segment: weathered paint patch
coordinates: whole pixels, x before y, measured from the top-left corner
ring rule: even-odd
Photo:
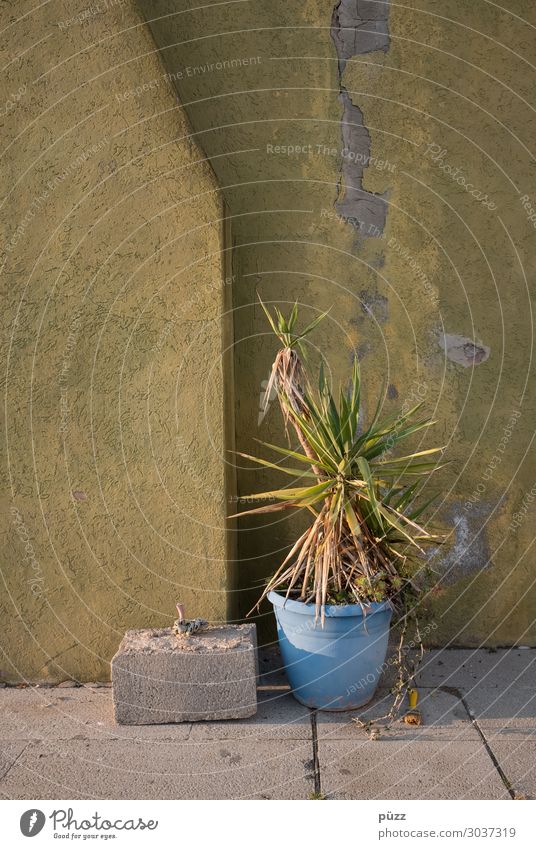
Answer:
[[[386,196],[363,190],[363,173],[370,158],[370,134],[363,121],[363,114],[360,108],[353,104],[346,90],[342,88],[340,98],[343,105],[343,112],[341,125],[343,146],[342,151],[341,182],[335,207],[338,215],[358,229],[363,236],[380,236],[384,230],[386,215]]]
[[[341,176],[335,208],[339,216],[357,229],[366,237],[380,237],[385,227],[386,209],[386,195],[369,192],[363,189],[363,172],[370,159],[370,134],[365,125],[361,109],[353,103],[346,89],[342,84],[342,76],[347,62],[351,57],[381,50],[385,52],[389,49],[388,17],[389,2],[379,3],[366,0],[340,0],[333,10],[331,34],[338,57],[340,97],[343,108],[341,127],[343,141]]]
[[[371,352],[371,347],[370,342],[366,341],[361,343],[356,347],[353,350],[350,355],[350,360],[353,364],[354,357],[357,356],[358,361],[360,362]]]
[[[440,340],[440,344],[449,360],[464,367],[468,367],[478,365],[486,361],[489,357],[491,350],[490,348],[469,338],[458,335],[448,334],[441,334]]]
[[[473,511],[470,516],[464,512],[457,510],[447,511],[447,518],[450,519],[449,524],[453,529],[452,536],[453,542],[446,554],[442,554],[441,547],[433,559],[432,566],[440,572],[442,585],[449,585],[454,583],[468,575],[486,570],[492,565],[490,552],[484,525],[485,519],[492,508],[488,505],[481,505],[477,511]]]
[[[361,303],[361,309],[365,316],[376,319],[378,322],[383,323],[388,319],[389,306],[387,298],[379,293],[370,292],[366,290],[361,290],[359,296]]]
[[[382,2],[375,0],[341,0],[336,5],[333,11],[332,24],[332,36],[339,59],[339,70],[341,75],[344,70],[347,60],[353,56],[365,54],[380,50],[387,51],[389,47],[388,19],[389,11],[389,0]]]

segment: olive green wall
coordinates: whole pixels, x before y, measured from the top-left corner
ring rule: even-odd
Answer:
[[[235,330],[236,442],[241,451],[256,452],[255,437],[269,441],[283,438],[274,404],[263,419],[259,401],[275,347],[256,297],[283,305],[299,300],[304,322],[328,307],[331,314],[313,340],[328,359],[335,382],[345,375],[356,352],[361,360],[369,410],[386,379],[385,412],[422,398],[439,423],[432,441],[445,443],[451,465],[437,476],[438,523],[449,532],[448,543],[433,555],[432,565],[445,580],[431,607],[427,642],[466,645],[536,643],[533,532],[535,469],[529,453],[534,430],[531,306],[535,245],[530,203],[536,208],[534,165],[530,152],[536,130],[533,97],[536,9],[530,0],[510,0],[503,9],[492,3],[433,0],[399,5],[365,0],[335,4],[326,0],[210,3],[191,10],[185,0],[140,3],[196,133],[196,139],[209,156],[230,209],[233,240],[233,297]],[[292,538],[295,522],[287,518],[275,521],[242,520],[238,535],[242,614],[254,602],[259,582],[270,572]],[[274,483],[270,475],[238,468],[239,496]]]
[[[535,132],[532,65],[536,10],[529,0],[510,0],[503,10],[487,2],[426,1],[401,5],[376,2],[219,2],[188,11],[187,2],[52,2],[36,8],[28,1],[2,6],[4,81],[0,110],[7,187],[1,215],[6,426],[1,609],[3,681],[107,678],[109,660],[126,628],[169,623],[178,597],[190,612],[219,620],[247,610],[293,536],[297,521],[242,521],[231,539],[225,517],[236,504],[229,448],[257,451],[256,439],[283,439],[276,404],[264,416],[259,404],[275,348],[256,297],[284,306],[299,299],[304,321],[330,307],[330,316],[311,342],[326,355],[335,382],[345,377],[356,352],[362,364],[368,410],[386,382],[385,411],[422,399],[440,422],[433,440],[445,442],[450,466],[437,477],[438,521],[451,535],[432,561],[445,583],[430,607],[429,644],[536,644],[533,533],[536,486],[531,450],[534,428],[531,302],[534,276],[536,201],[531,147]],[[236,471],[241,497],[274,480],[244,465]],[[272,617],[264,611],[257,621],[268,636]]]
[[[1,562],[2,680],[94,680],[109,677],[109,662],[126,628],[168,625],[174,617],[174,602],[182,599],[187,613],[222,620],[232,614],[229,546],[226,533],[230,481],[225,481],[224,404],[233,404],[229,385],[223,392],[222,353],[228,346],[229,323],[222,200],[212,171],[195,141],[157,54],[149,31],[133,2],[67,2],[2,4],[2,57],[7,67],[1,102],[5,200],[2,205],[3,351],[6,428]],[[138,88],[150,81],[150,96]]]

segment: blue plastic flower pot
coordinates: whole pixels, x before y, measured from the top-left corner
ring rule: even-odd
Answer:
[[[326,606],[324,627],[319,620],[315,623],[315,605],[288,599],[271,591],[268,596],[274,607],[282,657],[293,694],[298,701],[311,708],[335,711],[355,709],[372,700],[385,664],[392,610],[388,602],[369,603],[364,614],[360,605]]]

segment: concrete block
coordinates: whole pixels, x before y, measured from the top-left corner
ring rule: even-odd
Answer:
[[[257,646],[255,624],[211,626],[201,633],[179,638],[169,628],[128,631],[112,661],[112,677],[115,718],[118,723],[136,725],[230,719],[250,717],[256,713]]]

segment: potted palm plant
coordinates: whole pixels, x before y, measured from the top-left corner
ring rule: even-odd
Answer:
[[[240,455],[294,479],[286,488],[248,495],[247,500],[269,501],[239,515],[269,513],[287,509],[304,510],[311,519],[261,593],[273,603],[282,657],[295,698],[309,707],[326,710],[349,710],[367,703],[373,696],[385,663],[392,613],[406,623],[423,593],[418,556],[424,554],[424,545],[439,539],[417,522],[430,501],[417,505],[416,500],[426,477],[439,466],[430,456],[440,453],[441,448],[428,448],[394,458],[393,450],[404,440],[434,424],[429,418],[414,420],[421,406],[381,419],[382,396],[370,423],[362,423],[359,363],[355,357],[350,391],[340,390],[336,401],[320,368],[318,388],[313,392],[304,364],[303,341],[324,316],[297,333],[297,305],[286,319],[277,308],[274,316],[262,305],[280,345],[266,391],[266,399],[275,388],[287,431],[292,427],[299,444],[295,449],[262,443],[269,449],[286,458],[285,465],[245,454]]]

